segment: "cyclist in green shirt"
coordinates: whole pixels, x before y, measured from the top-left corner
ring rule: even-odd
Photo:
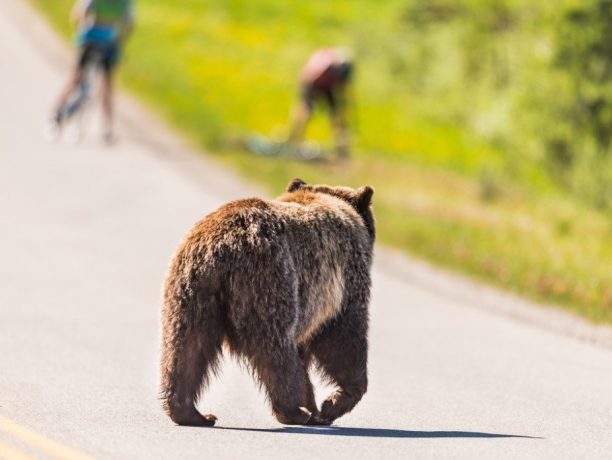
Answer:
[[[72,11],[72,19],[77,25],[77,43],[79,47],[79,52],[76,67],[68,83],[59,98],[53,118],[53,122],[59,133],[63,122],[72,114],[67,103],[73,91],[78,87],[82,80],[86,66],[94,59],[98,59],[103,71],[102,98],[105,118],[104,139],[111,142],[113,138],[113,74],[119,59],[122,46],[132,30],[134,19],[132,0],[79,0],[75,5]]]

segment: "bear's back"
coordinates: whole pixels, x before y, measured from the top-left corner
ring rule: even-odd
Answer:
[[[366,230],[360,217],[348,204],[337,198],[327,195],[311,193],[306,199],[298,196],[298,201],[288,200],[265,200],[254,198],[233,201],[221,207],[196,224],[188,238],[200,240],[200,248],[206,247],[214,252],[251,251],[268,250],[271,246],[284,243],[294,246],[301,246],[305,244],[336,246],[346,240],[367,238]]]

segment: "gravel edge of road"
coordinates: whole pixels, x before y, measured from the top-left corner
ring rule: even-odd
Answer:
[[[465,306],[526,323],[547,331],[571,337],[581,341],[612,350],[612,326],[593,324],[573,313],[552,304],[538,304],[514,294],[483,283],[460,274],[436,267],[425,261],[414,259],[394,249],[378,247],[376,257],[381,271],[429,290],[450,298]]]

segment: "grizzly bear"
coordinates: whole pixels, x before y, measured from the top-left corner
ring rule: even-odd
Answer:
[[[231,354],[245,363],[265,390],[275,416],[283,424],[327,425],[354,408],[367,389],[368,311],[375,226],[371,206],[373,188],[366,186],[357,189],[307,184],[298,178],[290,182],[286,193],[275,200],[245,199],[228,203],[198,222],[188,234],[173,256],[165,282],[162,315],[161,394],[165,411],[178,425],[213,426],[217,418],[213,415],[201,415],[196,409],[199,393],[218,368],[223,344]],[[336,388],[318,410],[308,372],[312,363]]]

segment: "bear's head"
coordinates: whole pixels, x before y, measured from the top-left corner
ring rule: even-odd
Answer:
[[[375,237],[375,223],[371,207],[371,201],[374,191],[373,187],[367,186],[363,186],[355,190],[349,187],[344,186],[310,185],[298,178],[293,178],[287,186],[287,192],[291,193],[299,191],[304,191],[327,194],[342,199],[351,205],[358,213],[362,217],[365,224],[373,241]]]

